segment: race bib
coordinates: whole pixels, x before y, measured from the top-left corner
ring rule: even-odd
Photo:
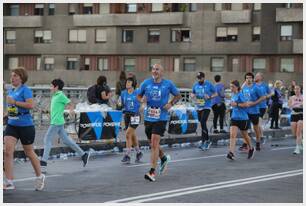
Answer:
[[[130,122],[131,120],[131,125],[139,125],[140,123],[140,116],[136,115],[138,116],[131,116]]]
[[[161,110],[160,108],[155,108],[149,107],[148,110],[148,116],[149,118],[158,119],[160,118]]]
[[[18,119],[18,108],[16,106],[12,105],[10,105],[10,107],[9,105],[7,109],[8,113],[8,117],[11,119]]]
[[[197,104],[201,106],[204,106],[205,103],[205,99],[203,98],[197,98]]]

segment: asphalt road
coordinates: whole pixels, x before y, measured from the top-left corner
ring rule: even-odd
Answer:
[[[34,191],[34,174],[29,162],[21,163],[14,163],[16,191],[3,191],[3,203],[19,203],[23,202],[30,203],[79,203],[128,202],[189,203],[289,203],[303,203],[303,155],[293,155],[294,139],[288,139],[272,143],[278,147],[271,147],[272,142],[267,142],[261,151],[255,153],[254,159],[246,160],[247,153],[237,153],[236,161],[230,161],[225,158],[228,148],[224,146],[214,147],[204,152],[195,147],[166,149],[167,153],[171,155],[172,159],[168,166],[167,174],[157,177],[157,182],[149,182],[143,177],[150,167],[148,163],[150,155],[149,151],[144,151],[143,163],[125,165],[121,164],[122,153],[92,156],[87,167],[83,168],[79,157],[71,157],[66,160],[49,160],[45,191]]]

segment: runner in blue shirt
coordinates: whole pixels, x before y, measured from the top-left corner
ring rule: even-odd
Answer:
[[[157,164],[158,157],[162,158],[161,159],[159,173],[162,174],[166,169],[167,164],[170,160],[170,156],[164,154],[160,147],[160,138],[164,133],[166,129],[166,125],[169,118],[168,110],[181,98],[179,91],[176,87],[173,82],[162,77],[163,71],[163,67],[159,64],[154,64],[152,67],[152,77],[147,79],[141,84],[140,89],[138,96],[139,101],[147,104],[144,113],[144,120],[145,132],[147,137],[150,141],[151,147],[151,168],[149,172],[145,174],[145,179],[151,181],[155,181],[155,171]],[[169,101],[169,96],[171,93],[174,97]]]
[[[139,89],[135,89],[136,85],[136,81],[134,78],[130,77],[126,80],[125,90],[121,92],[121,96],[120,97],[122,106],[123,106],[124,119],[126,132],[126,147],[127,149],[125,154],[121,162],[129,164],[131,159],[130,155],[132,150],[133,145],[136,151],[136,158],[135,162],[139,162],[143,155],[139,148],[139,143],[138,139],[136,135],[136,129],[140,123],[140,116],[139,111],[140,107],[140,103],[137,98],[138,92],[139,94]],[[132,144],[134,143],[135,145]]]
[[[263,81],[264,78],[262,73],[260,72],[258,72],[255,76],[255,80],[256,84],[262,92],[263,95],[267,96],[267,99],[269,99],[272,95],[271,91],[268,85],[268,84]],[[264,116],[267,109],[267,104],[268,106],[267,100],[264,100],[258,104],[259,108],[260,115],[259,116],[259,127],[261,139],[263,139],[262,118],[263,119]]]
[[[249,136],[247,131],[249,126],[248,122],[249,118],[247,111],[249,104],[240,90],[240,86],[239,81],[235,80],[231,82],[230,87],[232,92],[231,103],[232,110],[231,115],[230,138],[230,142],[229,151],[227,155],[227,158],[234,161],[235,157],[234,153],[235,151],[236,140],[237,134],[239,129],[245,142],[246,142],[248,149],[248,159],[251,159],[254,155],[254,148],[252,145],[251,140]]]
[[[4,144],[5,150],[4,157],[5,179],[3,187],[4,190],[14,190],[15,188],[13,181],[13,167],[14,153],[15,147],[19,139],[24,149],[25,154],[30,160],[36,175],[35,190],[43,190],[44,186],[45,179],[45,175],[41,171],[39,159],[34,151],[33,146],[34,141],[35,137],[35,129],[30,111],[34,106],[33,97],[31,89],[25,85],[28,78],[28,75],[25,69],[21,67],[18,68],[13,69],[11,75],[11,83],[13,88],[9,90],[6,99],[7,104],[8,119],[8,123],[5,130],[4,135]]]
[[[249,122],[251,122],[255,131],[256,139],[256,150],[259,151],[260,149],[261,135],[259,127],[259,114],[260,116],[259,108],[258,104],[267,98],[267,95],[264,95],[257,85],[254,82],[254,77],[253,73],[249,73],[245,74],[245,82],[242,88],[242,92],[245,98],[249,103],[250,101],[250,107],[247,108],[247,110],[249,118]],[[243,144],[241,148],[243,151],[246,147],[246,144]]]
[[[212,99],[212,108],[214,115],[213,121],[214,133],[219,133],[218,129],[217,131],[217,127],[218,117],[219,119],[220,133],[225,133],[227,132],[223,129],[225,113],[226,109],[225,100],[225,96],[224,91],[225,87],[223,83],[221,83],[221,76],[219,75],[215,75],[214,80],[215,78],[215,87],[217,94],[217,96],[216,97]]]
[[[207,80],[205,80],[205,74],[202,72],[198,72],[197,76],[198,82],[195,83],[192,88],[192,93],[190,94],[192,99],[195,99],[196,103],[196,108],[198,112],[198,117],[201,124],[202,132],[201,131],[202,142],[201,146],[199,148],[203,150],[207,150],[209,149],[212,142],[210,140],[208,133],[207,125],[207,121],[209,116],[212,105],[212,99],[217,96],[217,94],[215,88],[211,82]]]

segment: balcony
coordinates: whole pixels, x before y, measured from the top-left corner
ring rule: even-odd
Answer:
[[[303,20],[303,12],[302,8],[276,8],[276,22],[302,22]]]
[[[139,26],[162,25],[179,25],[183,24],[183,12],[177,12],[175,13],[169,13],[147,14],[113,14],[91,15],[74,15],[73,18],[74,26]]]
[[[6,27],[11,27],[15,28],[20,27],[41,27],[42,25],[42,16],[4,16],[3,22],[3,26]]]
[[[221,11],[221,22],[224,23],[251,23],[251,10],[242,10],[238,11]]]
[[[293,39],[293,53],[298,54],[302,54],[303,52],[303,39]]]

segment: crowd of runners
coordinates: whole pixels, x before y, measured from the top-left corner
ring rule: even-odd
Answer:
[[[279,113],[282,107],[283,97],[281,92],[282,82],[277,80],[272,88],[263,81],[263,74],[246,73],[244,77],[245,81],[241,82],[234,80],[230,82],[231,98],[229,108],[225,104],[225,86],[221,81],[221,75],[215,75],[215,84],[206,79],[204,72],[198,72],[196,76],[197,80],[194,84],[190,96],[195,105],[200,123],[202,142],[200,146],[201,151],[209,150],[212,143],[208,130],[207,123],[211,109],[214,115],[213,122],[213,133],[228,133],[224,129],[224,119],[226,112],[230,114],[230,126],[229,133],[230,141],[229,150],[226,156],[230,161],[235,159],[235,148],[238,129],[245,141],[239,149],[246,151],[248,160],[253,158],[255,151],[260,151],[263,137],[262,119],[268,110],[271,121],[271,129],[279,129]],[[6,96],[7,112],[8,121],[4,134],[4,167],[5,179],[3,187],[6,190],[16,189],[13,180],[13,168],[14,152],[17,141],[20,139],[26,155],[30,160],[36,175],[35,190],[43,190],[45,182],[45,174],[47,170],[47,163],[52,145],[52,140],[57,134],[63,142],[79,154],[84,167],[87,165],[91,153],[82,150],[67,134],[64,128],[64,110],[66,106],[73,114],[73,105],[63,92],[64,82],[60,79],[54,79],[51,83],[50,125],[44,138],[44,152],[40,161],[33,149],[33,144],[35,137],[35,128],[30,111],[34,106],[32,90],[25,84],[29,76],[24,68],[15,68],[11,74],[11,83],[13,88],[8,91]],[[131,162],[131,155],[133,148],[136,152],[135,162],[139,162],[143,155],[139,148],[139,143],[135,132],[140,123],[142,112],[144,119],[145,132],[151,147],[150,167],[143,177],[149,181],[155,181],[157,173],[161,175],[166,171],[170,156],[164,152],[160,146],[160,141],[165,132],[169,116],[168,110],[182,99],[179,90],[173,82],[163,77],[163,66],[155,63],[152,67],[152,76],[142,82],[138,89],[135,75],[130,75],[126,78],[124,72],[116,86],[117,104],[116,109],[123,110],[126,139],[126,151],[121,161],[126,164]],[[296,147],[293,153],[300,154],[302,150],[303,104],[302,87],[295,84],[291,90],[288,105],[292,111],[291,120],[292,133],[296,139]],[[112,96],[111,91],[107,85],[106,77],[100,76],[93,90],[97,97],[96,103],[108,103]],[[249,133],[252,125],[255,132],[256,142],[253,146]],[[217,129],[218,119],[220,130]]]

